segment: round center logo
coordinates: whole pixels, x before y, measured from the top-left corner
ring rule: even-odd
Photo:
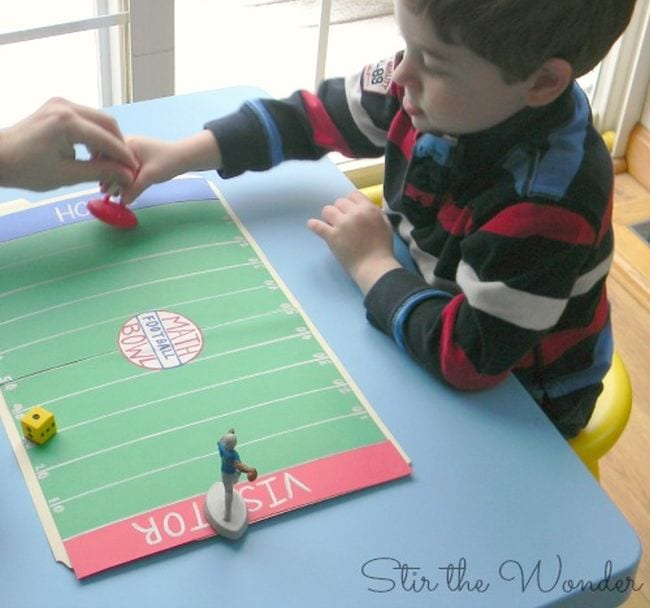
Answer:
[[[196,358],[202,350],[204,341],[202,333],[196,324],[184,316],[174,312],[162,310],[139,313],[127,321],[121,328],[118,339],[119,349],[129,362],[140,367],[155,370],[175,368],[185,364]]]

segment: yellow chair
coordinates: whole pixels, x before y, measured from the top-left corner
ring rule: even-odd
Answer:
[[[623,361],[618,354],[614,353],[612,365],[603,381],[604,388],[598,399],[592,416],[587,426],[575,437],[569,440],[570,445],[594,476],[599,480],[599,459],[611,449],[622,433],[629,419],[632,403],[632,389],[628,373]]]
[[[369,187],[360,188],[360,192],[364,194],[368,198],[375,204],[380,207],[382,206],[383,192],[383,184],[376,184],[378,185],[367,186]]]
[[[612,364],[610,369],[603,380],[604,388],[596,403],[595,409],[587,426],[575,437],[569,441],[570,445],[595,477],[599,481],[599,471],[598,460],[610,450],[619,438],[627,423],[630,415],[632,402],[632,391],[628,373],[622,360],[618,354],[614,353]],[[379,184],[359,189],[362,193],[380,207],[382,203],[383,186]]]

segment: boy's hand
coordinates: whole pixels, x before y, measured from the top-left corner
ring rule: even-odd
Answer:
[[[139,137],[128,137],[126,141],[127,145],[139,163],[139,170],[133,182],[126,187],[121,189],[121,202],[126,205],[131,203],[147,188],[152,184],[166,181],[184,171],[179,160],[176,149],[177,144],[173,142],[168,142],[151,138]],[[109,189],[111,185],[107,184],[102,186],[103,190]]]
[[[134,181],[121,191],[121,202],[126,205],[130,204],[150,185],[167,181],[180,174],[190,171],[197,171],[216,168],[220,167],[221,161],[220,153],[216,140],[210,131],[205,130],[183,140],[171,142],[142,136],[128,137],[125,142],[139,163],[139,170]],[[111,185],[106,183],[104,190],[108,189]]]
[[[322,211],[321,219],[309,219],[308,226],[311,230],[325,240],[337,259],[357,284],[365,295],[376,281],[387,272],[401,266],[394,256],[392,245],[392,229],[383,212],[360,192],[355,191],[346,197],[338,199],[334,204],[325,206]]]

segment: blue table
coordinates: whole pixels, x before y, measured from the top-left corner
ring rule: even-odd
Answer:
[[[491,390],[470,394],[457,393],[429,377],[365,320],[361,295],[320,240],[304,227],[308,218],[319,214],[321,207],[353,187],[328,160],[313,163],[290,162],[267,173],[249,174],[224,182],[213,172],[206,173],[217,185],[414,463],[411,478],[257,524],[236,544],[216,538],[185,547],[78,582],[66,568],[55,563],[4,432],[0,432],[0,605],[13,608],[110,607],[129,605],[147,607],[284,606],[288,607],[375,606],[515,607],[542,606],[582,606],[592,608],[620,605],[633,590],[632,580],[641,554],[638,536],[514,378]],[[173,139],[194,133],[206,120],[236,108],[243,99],[261,94],[257,89],[237,88],[137,103],[111,109],[124,131]],[[37,201],[42,195],[3,189],[0,201],[23,197]]]

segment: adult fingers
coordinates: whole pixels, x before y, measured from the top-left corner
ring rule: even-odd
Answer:
[[[86,161],[79,161],[71,159],[61,162],[59,169],[59,175],[62,185],[99,181],[103,183],[112,184],[116,183],[122,188],[126,187],[132,183],[134,179],[134,173],[131,168],[107,158],[100,157]]]
[[[68,113],[72,116],[76,116],[93,123],[110,132],[119,139],[124,139],[117,122],[114,118],[100,110],[86,106],[78,104],[63,98],[56,97],[49,100],[45,105],[48,110],[57,113]]]
[[[114,161],[117,161],[129,167],[135,171],[138,167],[138,163],[133,153],[126,145],[124,141],[113,133],[93,122],[76,116],[67,126],[67,137],[73,143],[78,143],[83,144],[93,151],[94,155],[108,157]]]

